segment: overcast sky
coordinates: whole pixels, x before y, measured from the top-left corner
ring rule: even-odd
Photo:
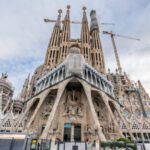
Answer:
[[[150,0],[6,0],[0,0],[0,73],[7,72],[9,76],[8,80],[12,83],[15,89],[15,97],[20,91],[22,86],[25,79],[29,73],[33,73],[35,68],[44,62],[44,59],[46,52],[49,40],[54,24],[52,23],[44,23],[43,18],[56,19],[57,15],[58,15],[57,10],[61,8],[63,11],[62,17],[64,17],[66,12],[66,5],[69,4],[71,5],[71,20],[77,21],[81,21],[82,17],[82,7],[85,6],[87,7],[87,12],[88,18],[90,21],[89,14],[92,9],[96,9],[98,18],[102,22],[106,22],[115,23],[115,26],[100,26],[101,31],[106,30],[123,35],[129,35],[133,37],[140,38],[141,40],[140,42],[117,37],[115,39],[121,63],[123,70],[129,75],[132,80],[136,81],[140,79],[147,91],[150,93],[150,23]],[[112,43],[110,37],[107,35],[101,35],[102,44],[105,60],[106,65],[106,69],[110,68],[113,73],[116,67],[116,63],[113,51]],[[71,25],[71,38],[79,38],[81,30],[81,25]]]

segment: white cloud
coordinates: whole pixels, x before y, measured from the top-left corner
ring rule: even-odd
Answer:
[[[150,18],[150,5],[149,0],[132,0],[134,1],[128,0],[124,1],[120,0],[81,0],[38,0],[17,0],[9,1],[2,0],[0,7],[0,17],[1,21],[0,26],[0,73],[7,71],[9,75],[9,80],[12,82],[16,89],[15,96],[19,92],[24,80],[28,73],[33,71],[37,66],[44,62],[44,59],[47,47],[52,30],[54,24],[47,24],[43,22],[43,18],[48,18],[55,19],[57,16],[57,10],[61,8],[63,12],[62,16],[65,16],[66,9],[66,5],[69,4],[71,5],[71,20],[82,20],[82,6],[86,6],[88,18],[91,9],[96,9],[98,17],[104,22],[112,22],[116,24],[114,27],[110,26],[104,26],[100,29],[107,30],[111,30],[116,33],[133,36],[141,38],[141,42],[118,38],[115,38],[122,66],[125,71],[130,74],[131,78],[135,80],[140,79],[150,94],[150,74],[149,67],[150,63],[149,59],[150,53],[149,51],[150,47],[150,21],[147,19]],[[105,35],[101,35],[102,42],[104,54],[106,62],[106,66],[111,68],[111,70],[115,70],[116,66],[112,45],[111,41],[109,37]],[[81,25],[72,25],[71,31],[72,33],[72,37],[80,37]]]

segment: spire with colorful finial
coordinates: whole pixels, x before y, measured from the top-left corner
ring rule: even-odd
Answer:
[[[82,8],[83,12],[82,24],[81,33],[81,52],[85,59],[85,61],[89,63],[89,64],[91,63],[91,59],[90,46],[90,33],[88,25],[88,22],[86,14],[86,7],[84,7]]]
[[[61,35],[60,46],[61,44],[60,48],[59,59],[59,63],[60,63],[66,58],[69,51],[70,43],[70,16],[69,18],[70,11],[70,7],[71,9],[70,5],[67,5],[67,12],[63,22],[63,25]]]
[[[71,13],[70,12],[70,10],[71,6],[69,5],[67,5],[67,14]]]
[[[81,8],[83,9],[83,17],[82,22],[87,22],[86,9],[86,7]]]
[[[58,17],[56,21],[56,24],[55,25],[60,27],[61,23],[61,16],[62,10],[60,8],[58,11],[58,14],[59,12]]]
[[[65,20],[69,20],[70,8],[72,7],[69,5],[67,5],[67,12],[65,18]]]
[[[83,7],[83,15],[86,15],[86,7]]]

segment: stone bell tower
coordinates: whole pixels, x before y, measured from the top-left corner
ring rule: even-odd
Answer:
[[[81,36],[81,52],[85,59],[89,64],[91,64],[91,60],[90,45],[90,33],[88,25],[88,19],[87,21],[86,10],[85,12],[86,8],[87,7],[83,7],[83,16],[82,21]]]
[[[61,24],[61,20],[60,22],[62,10],[61,9],[59,10],[58,11],[59,14],[54,27],[50,40],[47,51],[45,59],[45,62],[43,68],[43,75],[53,69],[58,63],[59,54],[60,46],[60,40]]]
[[[61,36],[60,47],[59,62],[62,62],[66,57],[68,53],[70,45],[70,7],[68,4],[67,8],[67,12],[63,22],[63,26]]]
[[[105,68],[104,56],[103,55],[102,47],[99,34],[99,27],[98,22],[96,16],[96,11],[94,10],[92,10],[90,14],[91,20],[90,33],[92,38],[91,43],[91,52],[92,66],[99,72],[103,74],[105,74],[106,73]]]

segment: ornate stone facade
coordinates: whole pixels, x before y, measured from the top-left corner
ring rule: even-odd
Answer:
[[[68,5],[66,15],[63,21],[63,26],[61,29],[61,10],[59,10],[58,18],[54,27],[46,55],[44,64],[37,68],[32,76],[31,81],[29,76],[25,81],[20,96],[17,100],[12,100],[13,91],[10,85],[6,81],[6,75],[3,74],[0,80],[0,131],[16,132],[23,131],[33,134],[35,138],[46,139],[58,139],[68,141],[86,141],[84,140],[94,141],[98,139],[103,141],[117,138],[125,136],[133,140],[138,139],[145,139],[149,140],[150,136],[150,98],[139,80],[137,85],[132,83],[132,82],[126,74],[127,73],[121,74],[116,71],[116,73],[106,72],[104,58],[99,34],[99,30],[95,11],[91,11],[91,26],[89,30],[85,7],[83,9],[83,14],[81,34],[81,39],[76,42],[71,42],[70,29],[70,8]]]

